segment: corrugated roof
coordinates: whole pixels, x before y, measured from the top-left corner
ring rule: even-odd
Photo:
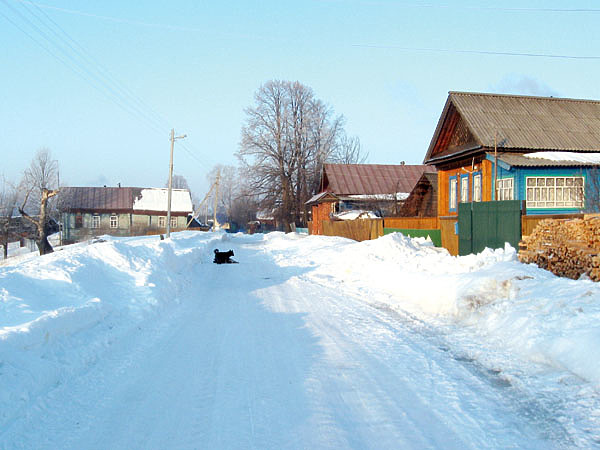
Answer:
[[[60,193],[59,200],[63,209],[74,211],[112,212],[123,211],[146,211],[165,212],[167,208],[167,188],[110,187],[62,187]],[[192,208],[189,190],[173,190],[172,203],[172,212],[191,212]]]
[[[570,159],[566,156],[565,159],[547,158],[535,158],[529,157],[522,153],[506,153],[497,155],[499,160],[511,166],[518,167],[588,167],[599,166],[600,162],[591,160],[585,161],[580,158],[576,159]],[[488,159],[493,160],[495,154],[491,153],[487,153]]]
[[[59,201],[66,208],[73,210],[115,211],[131,210],[133,205],[133,197],[140,194],[141,188],[123,187],[63,187],[60,192]]]
[[[367,164],[324,164],[323,175],[325,184],[324,189],[337,195],[376,194],[386,194],[402,192],[407,193],[411,192],[414,186],[424,172],[430,172],[434,170],[431,166],[423,165],[389,165]]]
[[[449,99],[467,123],[472,133],[482,146],[493,148],[496,131],[500,147],[518,149],[572,151],[600,151],[600,101],[559,98],[456,92],[449,92]]]

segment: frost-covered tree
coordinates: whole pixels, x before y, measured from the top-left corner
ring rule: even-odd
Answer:
[[[20,214],[34,225],[37,231],[36,242],[41,256],[54,251],[47,238],[50,230],[50,217],[49,213],[52,206],[49,201],[59,193],[59,173],[58,162],[52,158],[50,150],[43,148],[37,152],[29,167],[24,173],[22,184],[26,193],[25,198],[19,210]]]
[[[273,80],[266,83],[256,91],[253,106],[246,109],[246,119],[241,136],[240,148],[237,155],[241,163],[242,176],[245,181],[247,190],[257,197],[262,209],[273,211],[274,215],[283,225],[287,232],[292,222],[306,222],[307,212],[304,204],[318,187],[322,166],[334,153],[340,144],[340,140],[343,135],[343,116],[336,116],[331,108],[315,96],[312,89],[298,82]]]

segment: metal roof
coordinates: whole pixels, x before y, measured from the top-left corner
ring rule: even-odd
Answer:
[[[376,194],[407,193],[411,192],[416,183],[424,172],[430,172],[435,170],[432,166],[422,165],[389,165],[367,164],[325,164],[323,170],[322,190],[332,192],[338,195]]]
[[[482,146],[493,148],[496,134],[499,147],[515,149],[574,151],[600,151],[600,101],[560,98],[457,92],[450,92],[448,98],[468,125],[470,130]]]
[[[589,167],[600,166],[600,162],[589,160],[591,161],[584,161],[580,159],[569,159],[568,157],[564,159],[536,158],[529,157],[522,153],[504,153],[502,154],[498,154],[498,160],[515,167]],[[487,159],[494,160],[494,153],[487,153]]]
[[[131,210],[133,206],[133,197],[141,192],[141,188],[121,187],[63,187],[60,191],[59,202],[65,208],[71,210],[82,210],[107,211],[111,212],[118,211]]]
[[[166,188],[111,187],[64,187],[60,189],[59,201],[62,209],[69,211],[84,211],[101,213],[145,211],[166,212],[167,204]],[[172,212],[192,212],[189,190],[173,190]]]

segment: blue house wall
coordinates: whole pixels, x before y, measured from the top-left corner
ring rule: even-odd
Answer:
[[[499,160],[498,163],[497,179],[513,178],[514,200],[526,200],[526,181],[527,177],[584,177],[584,193],[592,193],[599,182],[591,183],[592,176],[598,176],[598,168],[580,167],[517,167],[511,166]],[[583,210],[573,207],[565,207],[563,208],[527,208],[527,214],[532,215],[557,214],[570,214],[583,212]],[[492,179],[492,193],[494,199],[496,199],[495,187]],[[492,174],[494,169],[494,158],[488,155],[487,159],[492,161]],[[585,205],[585,210],[590,210],[589,205]]]

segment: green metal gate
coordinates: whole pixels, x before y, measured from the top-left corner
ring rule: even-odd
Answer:
[[[518,200],[498,201],[463,203],[459,203],[458,214],[459,255],[464,255],[481,252],[485,248],[503,248],[506,241],[516,249],[521,238],[521,216],[523,208],[523,202]]]

